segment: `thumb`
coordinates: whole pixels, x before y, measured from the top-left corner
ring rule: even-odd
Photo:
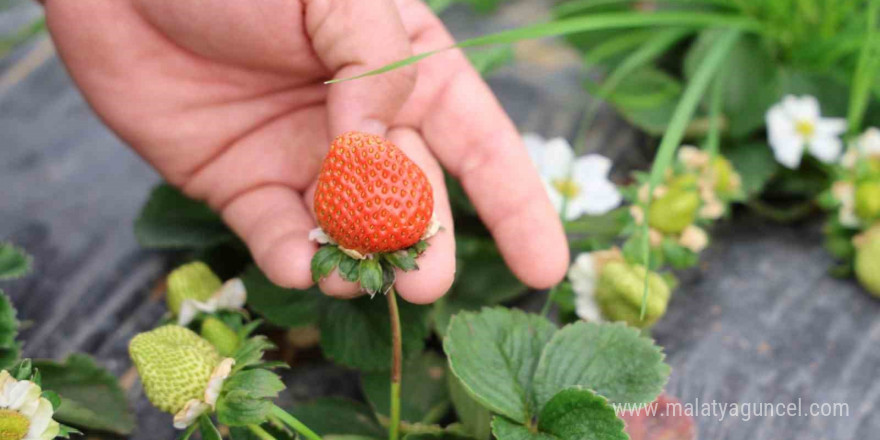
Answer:
[[[306,26],[314,48],[319,58],[336,78],[345,78],[358,75],[412,55],[409,39],[393,0],[308,0],[306,8]],[[330,133],[334,137],[346,131],[357,130],[385,136],[389,125],[415,86],[416,71],[413,65],[384,74],[346,82],[332,84],[327,99]]]

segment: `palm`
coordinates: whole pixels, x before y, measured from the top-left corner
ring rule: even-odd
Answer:
[[[468,153],[481,137],[517,136],[512,126],[459,52],[450,52],[419,65],[415,89],[377,108],[369,108],[376,89],[411,88],[412,70],[331,86],[322,84],[327,79],[358,73],[405,56],[410,48],[417,52],[447,45],[451,38],[420,1],[398,0],[405,51],[387,50],[366,64],[349,58],[351,23],[370,25],[367,46],[394,40],[394,29],[381,14],[346,17],[340,2],[312,0],[307,4],[288,0],[256,2],[182,2],[171,0],[94,0],[79,2],[50,0],[46,6],[50,29],[71,74],[105,122],[170,181],[191,196],[208,202],[245,239],[258,263],[276,283],[298,287],[308,286],[308,261],[315,248],[304,238],[314,225],[308,206],[311,188],[332,136],[351,129],[384,131],[426,170],[434,185],[438,216],[450,228],[452,224],[441,173],[434,156],[454,173],[474,172],[464,186],[485,185],[494,173],[471,170],[482,164],[523,171],[524,151],[502,156],[487,151]],[[423,293],[407,295],[406,276],[399,282],[402,295],[418,302],[433,300],[449,287],[454,269],[454,242],[449,233],[427,257],[436,268],[426,292],[424,279],[412,281]],[[515,211],[470,191],[490,228]],[[548,205],[535,190],[544,191],[532,181],[522,199]],[[339,293],[352,290],[338,279],[321,288]],[[523,275],[513,262],[514,270],[532,284],[546,284],[548,277]],[[476,125],[468,108],[484,112],[489,124]],[[495,209],[505,210],[496,221],[490,217]],[[508,262],[522,252],[507,250]],[[464,137],[458,130],[474,127]]]

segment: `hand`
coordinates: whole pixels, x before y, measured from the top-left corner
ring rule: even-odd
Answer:
[[[397,288],[405,300],[428,304],[446,293],[453,280],[455,267],[453,224],[440,164],[459,178],[514,273],[528,285],[544,289],[560,281],[569,261],[564,233],[517,132],[490,91],[460,51],[448,51],[412,66],[377,76],[326,86],[324,80],[352,76],[420,52],[449,46],[454,41],[431,11],[419,0],[263,0],[256,2],[153,0],[47,0],[45,4],[49,29],[69,72],[101,119],[166,178],[190,196],[207,202],[247,244],[257,264],[276,285],[303,289],[311,285],[310,261],[317,247],[306,238],[315,225],[311,207],[316,175],[333,136],[353,129],[387,136],[425,170],[435,190],[435,210],[445,229],[419,261],[422,270],[398,275]],[[358,287],[334,274],[319,284],[324,293],[343,297],[357,295]]]

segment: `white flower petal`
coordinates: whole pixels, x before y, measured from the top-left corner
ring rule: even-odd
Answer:
[[[799,137],[795,136],[787,137],[770,138],[770,143],[774,156],[779,163],[791,169],[795,169],[799,167],[803,154],[805,141]]]
[[[53,409],[51,402],[44,398],[39,399],[37,407],[32,416],[29,417],[30,421],[29,429],[26,438],[41,438],[43,434],[47,429],[52,421]]]
[[[313,229],[309,231],[308,240],[316,242],[320,244],[335,244],[335,241],[328,235],[319,227]]]
[[[818,101],[815,97],[807,95],[799,97],[789,95],[783,98],[782,103],[785,112],[792,118],[799,121],[814,122],[820,117],[820,110]]]
[[[185,299],[182,303],[177,318],[177,324],[181,326],[186,326],[193,321],[200,310],[200,308],[204,308],[204,304],[192,299]]]
[[[213,295],[213,299],[216,299],[216,308],[220,310],[240,309],[245,306],[247,295],[245,285],[241,279],[237,278],[233,278],[225,282],[219,290]]]
[[[841,118],[820,118],[815,124],[815,137],[836,137],[842,135],[847,129],[847,124],[845,119]]]
[[[41,393],[41,388],[31,381],[26,380],[22,380],[8,386],[8,404],[7,408],[17,411],[32,404],[31,402],[39,400]]]
[[[840,157],[842,152],[843,146],[841,139],[834,137],[817,137],[812,140],[808,146],[810,153],[824,163],[829,164],[836,162]]]
[[[875,156],[880,155],[880,128],[872,127],[866,130],[863,134],[858,137],[857,144],[858,148],[861,153],[868,156]]]
[[[433,213],[429,224],[421,238],[422,240],[426,240],[430,238],[438,233],[442,227],[442,225],[437,218],[436,213]]]
[[[224,358],[214,370],[211,375],[207,386],[204,393],[204,400],[212,409],[216,404],[217,400],[222,389],[223,383],[230,373],[235,363],[235,360],[231,358]]]
[[[622,200],[622,196],[614,184],[606,180],[591,182],[588,184],[580,186],[580,192],[577,197],[569,201],[569,205],[575,205],[580,212],[593,216],[605,214],[619,206]]]
[[[200,415],[210,410],[210,406],[204,402],[194,399],[190,399],[185,405],[178,413],[174,415],[173,422],[174,428],[184,430],[197,420]]]
[[[547,180],[543,178],[543,184],[549,199],[554,208],[557,213],[561,213],[563,206],[564,201],[563,197],[555,187]]]
[[[590,154],[576,159],[571,170],[571,179],[578,182],[593,181],[603,181],[607,179],[613,164],[611,160],[601,155],[595,154]]]
[[[574,159],[574,153],[568,141],[563,138],[553,138],[545,144],[545,150],[542,161],[539,165],[539,170],[541,175],[549,179],[566,179],[569,177]]]

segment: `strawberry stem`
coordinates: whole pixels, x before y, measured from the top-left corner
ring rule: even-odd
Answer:
[[[322,440],[321,437],[296,418],[283,409],[277,406],[273,406],[271,410],[272,415],[276,417],[291,428],[304,437],[309,440]]]
[[[392,284],[386,295],[388,302],[390,318],[392,345],[391,385],[390,392],[391,398],[389,440],[398,440],[399,436],[400,420],[400,395],[401,381],[402,359],[402,349],[400,319],[395,290]]]

